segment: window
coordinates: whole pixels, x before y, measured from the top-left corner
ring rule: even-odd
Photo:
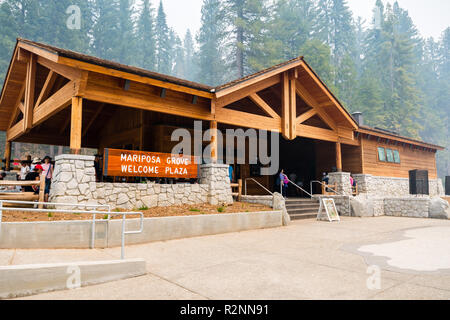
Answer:
[[[392,163],[394,163],[394,159],[393,150],[391,149],[386,149],[386,154],[387,162]]]
[[[394,150],[393,153],[394,151],[394,162],[398,164],[402,163],[401,162],[400,158],[400,154],[398,150]]]
[[[379,161],[386,162],[386,156],[385,149],[381,147],[379,147],[378,150],[378,157]]]

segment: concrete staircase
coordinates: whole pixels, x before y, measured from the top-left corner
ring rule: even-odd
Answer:
[[[316,218],[319,210],[320,204],[318,200],[297,198],[295,199],[286,199],[286,208],[291,220],[309,219]]]

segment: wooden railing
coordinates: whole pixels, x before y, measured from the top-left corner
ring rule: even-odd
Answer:
[[[356,186],[352,186],[352,192],[353,196],[357,196],[359,193],[357,184]]]
[[[325,195],[336,195],[336,193],[335,191],[337,186],[335,185],[333,185],[321,184],[322,190],[322,194]]]
[[[23,181],[25,180],[18,181],[14,181],[0,180],[0,187],[28,187],[39,186],[39,194],[37,195],[33,192],[7,192],[0,190],[0,200],[35,201],[42,203],[44,202],[45,192],[45,177],[41,174],[40,180],[32,181]]]
[[[240,179],[239,178],[238,183],[231,183],[232,193],[233,197],[237,197],[237,201],[240,201],[242,196],[243,184],[242,180]],[[235,192],[236,191],[238,192]]]

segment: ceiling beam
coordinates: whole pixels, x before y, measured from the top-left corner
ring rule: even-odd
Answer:
[[[296,122],[297,120],[297,124],[301,124],[308,120],[316,115],[317,115],[317,110],[313,108],[313,109],[310,110],[304,113],[298,117],[297,116]]]
[[[269,116],[273,118],[278,120],[282,118],[275,112],[273,108],[266,103],[256,92],[248,97],[259,107]]]
[[[56,80],[57,76],[54,71],[50,70],[50,71],[46,79],[42,89],[36,102],[36,106],[39,106],[42,102],[46,100]]]
[[[36,73],[37,68],[36,63],[37,58],[36,55],[31,55],[30,59],[27,66],[26,80],[25,97],[24,110],[25,108],[24,117],[24,131],[27,132],[33,127],[33,112],[35,104],[35,95]]]
[[[97,119],[100,114],[104,108],[105,107],[105,103],[101,103],[97,109],[95,113],[91,118],[87,125],[85,127],[82,134],[82,137],[85,137],[90,128]]]

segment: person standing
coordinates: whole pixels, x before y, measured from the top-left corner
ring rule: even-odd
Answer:
[[[35,166],[33,170],[28,173],[25,179],[27,181],[39,181],[43,171],[43,167],[39,164]],[[25,187],[24,188],[24,192],[34,192],[35,195],[39,194],[39,186],[27,186]]]
[[[285,198],[287,198],[288,188],[289,180],[287,176],[284,172],[284,169],[282,169],[279,176],[281,186],[282,196]]]
[[[43,170],[43,174],[45,178],[45,202],[48,202],[49,195],[50,191],[51,183],[52,175],[53,177],[54,168],[51,162],[51,158],[47,155],[44,159],[44,163],[42,165]]]
[[[30,171],[30,169],[29,165],[27,161],[21,161],[21,168],[19,176],[20,180],[25,180],[25,179],[27,175]]]
[[[35,166],[37,165],[41,165],[41,159],[37,158],[34,158],[30,167],[31,170],[29,171],[34,171]]]
[[[234,170],[232,165],[229,165],[229,173],[230,183],[233,183],[233,176]]]

